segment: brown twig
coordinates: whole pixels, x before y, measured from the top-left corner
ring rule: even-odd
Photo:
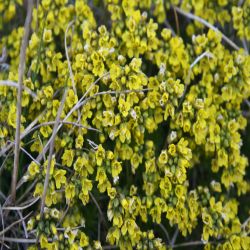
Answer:
[[[20,59],[18,71],[18,85],[19,85],[17,97],[17,109],[16,128],[15,139],[14,160],[14,166],[12,175],[11,192],[11,201],[14,205],[16,198],[16,192],[17,178],[19,161],[20,149],[20,135],[21,127],[22,99],[23,80],[25,69],[26,54],[26,50],[28,43],[28,39],[30,31],[30,26],[32,18],[33,0],[28,1],[28,9],[24,27],[24,35],[22,41],[20,53]]]

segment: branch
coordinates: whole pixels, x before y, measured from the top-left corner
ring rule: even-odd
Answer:
[[[18,206],[12,207],[3,207],[2,210],[16,210],[14,211],[25,210],[27,208],[28,208],[37,202],[40,198],[41,197],[36,197],[38,198],[33,199],[30,203],[24,206],[16,207]]]
[[[159,224],[157,224],[162,230],[164,233],[166,237],[168,242],[170,243],[170,238],[167,230],[163,224],[161,223]]]
[[[6,86],[10,87],[19,88],[19,84],[10,80],[0,80],[0,86]],[[26,91],[35,99],[37,97],[36,93],[32,91],[32,90],[27,87],[23,85],[22,88],[22,89]]]
[[[89,192],[90,196],[97,208],[101,218],[101,220],[106,228],[108,228],[108,224],[107,223],[100,207],[94,196],[91,192]]]
[[[14,226],[19,223],[23,221],[30,216],[32,212],[30,212],[30,213],[26,215],[26,216],[19,220],[14,222],[3,230],[1,231],[0,232],[0,236],[1,236],[8,231]],[[6,238],[5,239],[6,241]]]
[[[191,13],[188,13],[179,8],[175,6],[172,7],[179,13],[189,18],[199,22],[206,26],[207,27],[222,35],[222,39],[227,43],[233,48],[236,50],[237,50],[241,49],[232,41],[220,31],[215,27],[205,20],[200,17],[197,16]]]
[[[95,131],[100,133],[101,131],[97,129],[90,127],[89,127],[79,124],[73,122],[59,121],[60,124],[72,125],[78,127],[90,130]],[[29,134],[39,128],[43,126],[45,126],[54,125],[55,123],[55,121],[51,121],[49,122],[45,122],[37,125],[28,131],[27,132],[25,135],[25,136]]]
[[[188,247],[191,246],[205,245],[209,243],[211,244],[215,244],[219,242],[209,242],[205,243],[202,241],[191,241],[193,242],[189,242],[177,244],[172,246],[172,248]]]
[[[68,92],[68,87],[66,86],[61,102],[58,110],[55,123],[53,129],[52,135],[50,139],[49,149],[48,166],[47,166],[45,179],[43,192],[42,196],[40,213],[41,219],[43,216],[44,209],[45,203],[46,195],[49,182],[50,172],[51,165],[53,154],[54,147],[56,134],[57,134],[58,127],[60,123],[60,117],[63,110],[64,105]]]
[[[19,161],[20,149],[20,138],[21,120],[22,104],[21,106],[22,98],[23,79],[25,70],[26,53],[26,49],[28,44],[28,39],[30,31],[30,26],[32,18],[33,0],[28,1],[28,10],[25,22],[24,29],[24,35],[22,41],[20,53],[20,59],[18,71],[18,82],[19,88],[18,86],[17,103],[17,107],[16,128],[15,141],[14,160],[14,166],[12,175],[11,192],[11,200],[14,204],[15,203],[16,195],[16,190],[17,178]]]

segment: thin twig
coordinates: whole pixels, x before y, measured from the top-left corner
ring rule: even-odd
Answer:
[[[101,131],[97,129],[91,127],[83,126],[83,125],[72,122],[62,121],[60,119],[59,123],[62,124],[71,125],[82,128],[98,132],[100,133]],[[54,125],[55,123],[55,121],[49,121],[51,122],[46,122],[39,124],[35,126],[31,129],[28,131],[27,132],[25,136],[36,130],[41,127],[44,126]]]
[[[0,176],[2,172],[3,171],[5,166],[6,166],[5,162],[6,162],[11,152],[8,152],[7,156],[5,157],[3,162],[0,168]]]
[[[1,203],[0,206],[0,212],[2,225],[2,229],[5,230],[5,227],[3,215]],[[3,249],[4,242],[4,238],[5,236],[3,233],[1,244],[1,250]]]
[[[75,84],[74,77],[72,69],[70,60],[68,52],[67,41],[67,35],[69,28],[73,25],[75,21],[73,19],[67,26],[65,33],[64,40],[65,52],[68,65],[69,71],[70,76],[73,88],[75,94],[77,95],[77,92]]]
[[[97,236],[99,242],[101,239],[101,224],[100,215],[98,215],[98,238]]]
[[[100,216],[101,218],[101,220],[106,228],[108,228],[108,226],[107,221],[106,221],[101,209],[93,194],[90,192],[89,191],[90,196],[97,208]]]
[[[170,243],[172,247],[173,247],[175,243],[178,236],[179,231],[178,226],[177,227],[172,238]]]
[[[32,201],[30,203],[24,206],[17,206],[3,207],[2,210],[14,210],[18,211],[20,210],[24,210],[28,208],[37,202],[40,198],[41,197],[36,197],[38,198],[32,199]]]
[[[63,122],[67,121],[67,120],[70,116],[76,109],[75,107],[83,100],[84,100],[85,96],[89,93],[90,89],[101,80],[101,79],[109,74],[109,72],[106,73],[100,77],[94,82],[91,85],[85,93],[80,99],[73,107],[68,113],[64,119]],[[44,147],[43,152],[39,154],[37,158],[36,159],[37,161],[41,161],[42,157],[42,154],[46,154],[47,150],[48,151],[50,143],[51,143],[51,138],[50,138]],[[57,133],[59,131],[62,126],[62,124],[60,124],[57,129]]]
[[[240,41],[242,41],[242,44],[245,51],[247,55],[248,53],[249,55],[249,51],[247,43],[245,38],[244,38]]]
[[[25,22],[24,29],[24,35],[22,41],[20,53],[20,59],[18,71],[18,85],[19,85],[17,97],[17,111],[16,126],[15,141],[14,160],[14,164],[12,176],[11,191],[11,200],[14,205],[16,197],[16,192],[17,178],[19,161],[20,147],[20,135],[21,127],[22,99],[22,92],[23,80],[25,69],[26,54],[26,50],[28,43],[28,39],[30,31],[30,26],[32,18],[33,0],[29,0],[31,1],[28,1],[28,10]]]
[[[43,216],[44,209],[45,203],[46,195],[49,182],[50,172],[51,165],[53,154],[54,147],[56,134],[57,134],[57,130],[60,123],[60,117],[63,110],[65,101],[68,93],[68,88],[66,85],[65,89],[56,117],[56,121],[54,125],[52,135],[50,139],[49,155],[48,160],[48,166],[47,166],[45,179],[43,192],[42,196],[40,213],[41,219]]]
[[[189,242],[177,244],[172,246],[172,248],[188,247],[192,246],[205,245],[205,243],[201,241],[191,241],[193,242]],[[215,244],[215,242],[207,242],[211,244]]]
[[[74,79],[74,75],[72,69],[70,60],[68,52],[67,41],[67,34],[70,27],[74,24],[75,20],[72,20],[68,25],[65,32],[64,40],[65,52],[68,65],[70,77],[72,84],[74,93],[77,97],[77,91]],[[80,120],[80,115],[81,117],[80,111],[78,111],[78,120]]]
[[[26,215],[26,216],[19,220],[14,222],[10,225],[4,229],[0,232],[0,236],[1,236],[12,228],[12,227],[21,222],[30,216],[32,212],[30,212],[30,213]]]
[[[96,97],[97,96],[108,94],[123,94],[123,93],[125,94],[135,92],[144,92],[152,90],[151,88],[147,88],[145,89],[139,89],[129,90],[113,91],[107,91],[99,92],[88,98],[87,98],[81,102],[77,104],[74,108],[74,111],[78,109],[82,106],[88,101]]]
[[[22,213],[18,210],[17,211],[18,214],[22,220],[21,224],[22,222],[22,224],[25,236],[26,240],[28,238],[28,234],[26,225],[24,220],[23,217]]]
[[[167,28],[171,30],[172,36],[174,36],[175,38],[176,34],[169,22],[166,20],[165,19],[164,24],[165,24]]]
[[[63,96],[58,110],[55,122],[53,129],[52,136],[50,137],[49,144],[47,143],[48,146],[47,145],[46,150],[47,150],[47,146],[49,148],[48,166],[47,166],[45,179],[43,192],[42,196],[40,214],[41,218],[43,217],[44,209],[47,190],[49,184],[50,172],[51,164],[53,155],[55,140],[58,129],[58,128],[60,125],[60,117],[64,107],[64,103],[65,103],[68,92],[67,81],[69,79],[66,79],[66,84]],[[67,36],[67,31],[66,29],[65,36],[65,41]],[[44,149],[42,151],[42,155],[45,154]]]
[[[163,224],[161,223],[156,225],[159,225],[160,229],[161,228],[165,235],[167,239],[168,243],[170,243],[170,238],[167,230]]]
[[[226,36],[217,28],[212,25],[208,22],[202,18],[191,13],[188,13],[179,8],[175,6],[173,6],[174,10],[175,8],[177,12],[189,18],[199,22],[206,26],[207,27],[222,35],[222,39],[227,43],[233,48],[236,50],[237,50],[241,49],[232,41]]]
[[[41,165],[39,162],[37,162],[35,158],[28,152],[22,147],[19,148],[30,158],[30,159],[36,163],[36,164]]]
[[[205,57],[210,58],[214,58],[214,56],[211,52],[207,51],[205,51],[205,52],[198,56],[190,66],[190,69],[192,69],[199,61]]]
[[[0,189],[0,196],[4,201],[6,198],[6,197],[2,191]]]
[[[67,206],[63,214],[57,224],[58,227],[63,221],[65,217],[66,216],[69,209],[69,204],[67,204]]]
[[[10,87],[19,88],[19,87],[18,83],[8,80],[0,80],[0,86],[5,86]],[[22,88],[22,89],[26,91],[35,99],[37,97],[36,93],[32,91],[32,90],[27,87],[23,85]]]
[[[4,240],[8,242],[17,243],[27,243],[32,244],[36,243],[36,239],[32,239],[18,238],[5,237]],[[0,238],[0,242],[2,239],[4,238]]]
[[[7,51],[6,47],[3,47],[2,50],[2,54],[0,58],[0,64],[4,63],[6,61],[7,57]]]
[[[40,135],[38,135],[38,138],[39,142],[42,147],[42,151],[43,153],[43,148],[44,148]],[[46,161],[46,157],[44,153],[43,155],[43,157],[44,163]]]
[[[238,5],[240,7],[244,4],[245,0],[239,0]]]
[[[185,94],[185,91],[187,87],[187,83],[189,83],[191,75],[192,69],[197,63],[205,57],[210,58],[214,58],[214,56],[211,52],[207,51],[204,52],[196,58],[192,64],[190,65],[187,77],[186,76],[185,82],[186,84],[185,89],[183,94]]]
[[[250,217],[248,217],[243,223],[241,226],[241,228],[247,227],[246,226],[250,220]]]
[[[120,248],[117,246],[113,246],[109,245],[111,246],[103,246],[102,249],[105,250],[116,249]]]
[[[30,192],[34,187],[38,181],[38,179],[35,179],[32,183],[26,190],[22,195],[17,201],[17,203],[21,202]],[[18,185],[17,187],[19,187]]]
[[[176,30],[179,37],[180,34],[179,21],[177,13],[175,7],[174,10],[174,15],[176,26]]]

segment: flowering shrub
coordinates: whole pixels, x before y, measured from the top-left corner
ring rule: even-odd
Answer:
[[[23,81],[19,169],[16,204],[8,203],[9,182],[15,154],[12,153],[16,142],[18,85],[13,84],[18,81],[21,43],[25,29],[20,21],[15,21],[16,16],[25,14],[27,6],[20,1],[0,0],[0,48],[3,52],[0,62],[0,145],[1,169],[2,211],[9,211],[6,221],[11,224],[18,216],[16,210],[26,213],[32,211],[21,230],[5,230],[3,222],[0,237],[0,244],[29,244],[29,249],[113,249],[168,249],[196,245],[205,249],[250,249],[250,221],[248,217],[249,205],[242,201],[249,193],[248,160],[242,153],[242,135],[247,125],[245,114],[250,93],[250,59],[247,48],[250,37],[250,1],[226,1],[186,0],[182,1],[134,0],[75,1],[61,0],[41,0],[33,7],[31,31],[26,52],[26,69]]]

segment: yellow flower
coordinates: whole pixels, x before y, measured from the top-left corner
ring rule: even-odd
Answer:
[[[66,176],[66,170],[60,169],[61,170],[56,169],[54,172],[53,176],[56,183],[56,188],[59,189],[61,188],[61,185],[66,183],[66,179],[65,174]]]
[[[103,147],[101,146],[103,145],[99,145],[98,148],[95,153],[97,165],[100,166],[101,166],[103,161],[105,157],[105,151]]]
[[[28,168],[29,173],[32,177],[38,174],[39,174],[40,170],[39,166],[36,162],[32,161]]]
[[[159,187],[160,185],[160,190],[161,194],[165,199],[169,196],[170,192],[172,189],[172,185],[168,177],[165,176],[162,180],[161,178],[160,184]]]
[[[66,103],[69,108],[71,108],[77,103],[78,99],[73,90],[71,89],[69,89],[68,94],[66,98]]]
[[[35,190],[33,195],[35,196],[33,197],[36,197],[39,196],[37,197],[42,196],[43,191],[43,187],[44,188],[42,183],[40,182],[36,184]]]
[[[171,156],[175,156],[176,152],[176,146],[174,144],[170,144],[168,148],[168,152]]]
[[[219,167],[222,166],[228,167],[228,155],[224,149],[222,148],[223,149],[219,149],[217,154],[218,156],[218,160],[217,162]]]
[[[67,166],[70,167],[72,166],[74,158],[75,152],[72,150],[65,150],[63,156],[61,157],[62,161],[62,164]]]
[[[43,35],[43,41],[46,43],[50,43],[52,40],[52,31],[47,29],[45,29]]]
[[[47,138],[51,135],[52,131],[51,127],[49,126],[42,126],[40,129],[40,131],[43,137],[44,136],[46,138]]]
[[[82,194],[86,196],[87,194],[88,196],[89,191],[91,191],[93,186],[91,180],[84,178],[81,180],[82,188]]]
[[[82,135],[80,134],[79,134],[76,139],[75,144],[75,145],[77,149],[81,149],[83,145],[84,139]]]
[[[48,245],[48,241],[47,237],[43,234],[40,236],[40,240],[39,238],[40,242],[41,248],[47,249]]]
[[[65,191],[65,196],[68,201],[72,200],[73,197],[74,199],[75,193],[75,185],[71,183],[67,185],[66,184]]]
[[[80,244],[79,242],[80,246],[81,247],[85,247],[89,246],[89,240],[85,233],[81,232],[80,235]]]
[[[115,198],[117,193],[115,188],[108,187],[107,189],[108,195],[111,199],[114,199]]]
[[[110,76],[113,81],[120,77],[122,72],[122,71],[119,65],[117,65],[113,63],[110,68]]]
[[[161,165],[163,165],[167,163],[168,161],[168,155],[166,150],[162,150],[158,160]]]
[[[121,113],[124,117],[127,117],[129,113],[130,108],[130,104],[124,100],[124,99],[120,97],[119,100],[119,102],[118,107]]]
[[[113,161],[111,165],[112,172],[112,176],[113,178],[118,176],[122,170],[122,166],[121,162],[115,161]]]

